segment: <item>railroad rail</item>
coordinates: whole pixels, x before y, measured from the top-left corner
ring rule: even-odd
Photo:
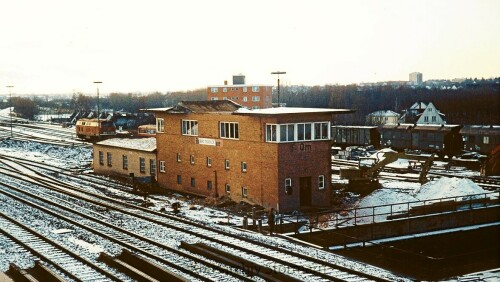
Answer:
[[[30,178],[35,179],[32,184],[45,187],[59,193],[64,193],[80,200],[100,207],[99,209],[113,210],[134,219],[138,224],[146,224],[157,227],[158,226],[171,236],[182,238],[177,244],[188,239],[189,243],[203,243],[221,250],[228,254],[236,254],[249,260],[260,266],[272,266],[276,269],[285,269],[297,279],[339,281],[388,281],[384,278],[380,278],[342,265],[343,261],[336,256],[313,248],[297,250],[293,247],[273,246],[263,242],[262,236],[254,234],[252,236],[245,232],[230,231],[194,222],[175,216],[153,211],[118,201],[80,189],[47,177],[35,177],[31,174]],[[120,230],[120,234],[108,235],[108,240],[123,238],[125,234],[152,245],[158,244],[157,240],[149,239],[142,234],[135,234],[125,230]],[[100,225],[105,225],[109,234],[113,234],[119,228],[113,224],[99,221]],[[95,221],[95,215],[87,215],[83,212],[74,211],[67,207],[58,206],[58,208],[77,214],[82,217],[89,216]],[[245,276],[237,277],[233,274],[229,274],[233,279],[245,280]],[[139,242],[128,244],[127,248],[138,246]],[[359,268],[365,268],[369,266],[353,263]],[[28,193],[26,189],[22,189],[17,193]],[[18,171],[8,175],[15,178],[15,173],[19,174]],[[227,265],[220,270],[228,271]],[[8,174],[5,168],[1,173]],[[58,204],[51,201],[50,206]],[[39,201],[48,201],[42,197]]]

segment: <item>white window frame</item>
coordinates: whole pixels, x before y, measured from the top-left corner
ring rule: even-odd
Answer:
[[[195,163],[195,159],[194,155],[190,155],[190,162],[193,166]]]
[[[290,178],[285,178],[285,187],[291,187],[292,185],[292,179]]]
[[[218,100],[218,97],[211,97],[211,100],[214,101]]]
[[[237,122],[220,122],[219,125],[219,134],[220,138],[225,139],[239,139],[239,123]]]
[[[193,136],[198,136],[198,121],[196,120],[182,120],[181,127],[181,129],[182,135]]]
[[[226,183],[225,186],[225,192],[226,194],[230,194],[230,184]]]
[[[164,119],[162,118],[157,118],[156,121],[156,129],[157,133],[164,133]]]
[[[218,87],[211,87],[211,93],[217,93],[218,91]]]
[[[179,153],[177,153],[177,162],[181,162],[181,154]]]
[[[323,175],[319,175],[318,178],[318,189],[323,190],[325,187],[325,176]]]
[[[248,187],[246,186],[242,186],[242,197],[244,198],[248,198]]]
[[[483,144],[489,144],[489,136],[483,136]]]
[[[242,91],[245,92],[247,92],[247,88],[245,85],[243,88],[242,86]]]
[[[243,102],[248,102],[248,97],[246,96],[243,97]]]
[[[165,161],[159,161],[159,171],[165,173]]]
[[[278,128],[279,128],[278,124],[266,124],[266,142],[278,142]]]
[[[241,168],[242,172],[247,172],[247,163],[245,162],[241,162]]]
[[[223,91],[224,93],[228,92],[228,91],[227,87],[223,87]]]
[[[252,102],[259,102],[260,100],[260,96],[252,96]]]
[[[231,169],[230,168],[230,164],[228,159],[225,159],[224,162],[224,168],[227,170]]]
[[[258,92],[259,92],[259,88],[260,90],[259,86],[252,86],[252,92],[255,92],[253,93]]]
[[[212,165],[212,161],[210,157],[207,157],[206,162],[207,167],[211,167]]]

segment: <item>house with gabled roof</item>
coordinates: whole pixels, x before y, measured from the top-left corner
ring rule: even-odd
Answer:
[[[404,113],[399,120],[400,123],[427,124],[446,124],[445,115],[438,110],[432,102],[426,104],[422,102],[416,102],[408,109],[406,109]]]

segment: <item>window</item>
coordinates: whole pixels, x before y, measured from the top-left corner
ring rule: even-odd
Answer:
[[[285,181],[285,187],[291,187],[292,185],[292,179],[290,178],[286,178]]]
[[[223,92],[227,92],[227,87],[223,87]]]
[[[194,155],[190,155],[190,162],[193,166],[195,163],[195,159]]]
[[[311,123],[301,123],[297,124],[297,140],[300,141],[308,140],[312,140],[311,135],[311,127],[312,129]]]
[[[141,158],[139,159],[140,161],[140,171],[141,173],[145,173],[145,158]]]
[[[194,177],[191,177],[191,187],[195,187],[196,185],[196,181]]]
[[[236,122],[220,122],[220,138],[237,139],[239,138],[239,124]]]
[[[267,124],[266,127],[266,141],[269,142],[275,142],[277,141],[276,137],[277,133],[277,125],[273,124]]]
[[[128,159],[127,155],[123,155],[122,158],[123,168],[124,170],[128,170]]]
[[[159,171],[161,172],[165,172],[165,161],[159,161]]]
[[[210,157],[207,157],[206,163],[207,167],[211,167],[212,165],[212,161]]]
[[[100,165],[104,165],[104,156],[102,151],[99,151],[99,163]]]
[[[326,140],[330,139],[329,132],[329,123],[327,122],[322,122],[320,123],[314,123],[314,139],[317,140]]]
[[[177,162],[181,162],[181,154],[179,153],[177,153]]]
[[[248,190],[246,186],[243,186],[242,189],[242,196],[243,198],[247,198],[248,196]]]
[[[226,183],[225,186],[225,193],[230,194],[230,184]]]
[[[218,97],[211,97],[211,100],[214,101],[218,100]]]
[[[156,160],[154,159],[150,159],[150,175],[155,175],[156,173]]]
[[[229,162],[229,161],[227,158],[224,163],[225,169],[228,170],[230,169]]]
[[[182,179],[181,175],[177,175],[177,184],[182,184]]]
[[[428,122],[429,121],[429,117],[428,116],[424,116],[424,122]]]
[[[157,118],[156,121],[157,133],[164,133],[164,119],[162,118]]]
[[[242,91],[245,92],[247,92],[247,88],[245,85],[243,88],[242,86]]]
[[[324,175],[320,175],[318,178],[318,189],[324,189],[325,187],[324,179]]]
[[[111,167],[112,165],[112,154],[109,152],[107,152],[107,165]]]
[[[483,144],[489,144],[489,136],[483,136]]]
[[[259,102],[260,101],[260,97],[258,96],[252,96],[252,101],[255,102]]]
[[[432,120],[431,118],[432,122],[436,122],[436,116],[432,116]]]
[[[248,97],[244,96],[243,98],[243,102],[248,102]]]
[[[246,172],[247,170],[247,163],[245,162],[241,162],[241,168],[242,172]]]
[[[280,142],[294,141],[295,137],[295,128],[294,124],[283,124],[279,126],[280,128]]]
[[[207,190],[209,190],[209,192],[212,188],[212,182],[213,181],[209,180],[207,182]]]
[[[228,98],[227,97],[223,97],[223,100],[228,100]]]
[[[182,134],[185,135],[197,136],[198,134],[198,122],[194,120],[182,120]]]
[[[259,92],[259,86],[252,86],[252,92]]]
[[[211,93],[217,93],[218,92],[218,88],[216,87],[211,87]]]
[[[259,109],[261,107],[257,106],[252,106],[252,109]]]

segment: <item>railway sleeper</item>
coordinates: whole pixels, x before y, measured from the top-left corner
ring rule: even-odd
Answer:
[[[62,282],[67,281],[62,277],[53,271],[48,267],[36,260],[35,266],[29,269],[22,269],[16,265],[12,263],[10,264],[9,269],[6,274],[15,281],[28,281],[33,282],[37,281],[44,282],[46,281],[51,282]]]
[[[235,268],[241,268],[248,276],[257,276],[267,281],[302,281],[291,276],[281,273],[275,271],[271,268],[264,266],[255,264],[255,262],[234,255],[217,249],[202,243],[190,244],[182,241],[180,247],[189,251]]]
[[[104,253],[100,253],[99,260],[117,269],[138,281],[172,281],[187,282],[188,280],[169,270],[155,263],[140,257],[124,249],[121,254],[114,258]]]

